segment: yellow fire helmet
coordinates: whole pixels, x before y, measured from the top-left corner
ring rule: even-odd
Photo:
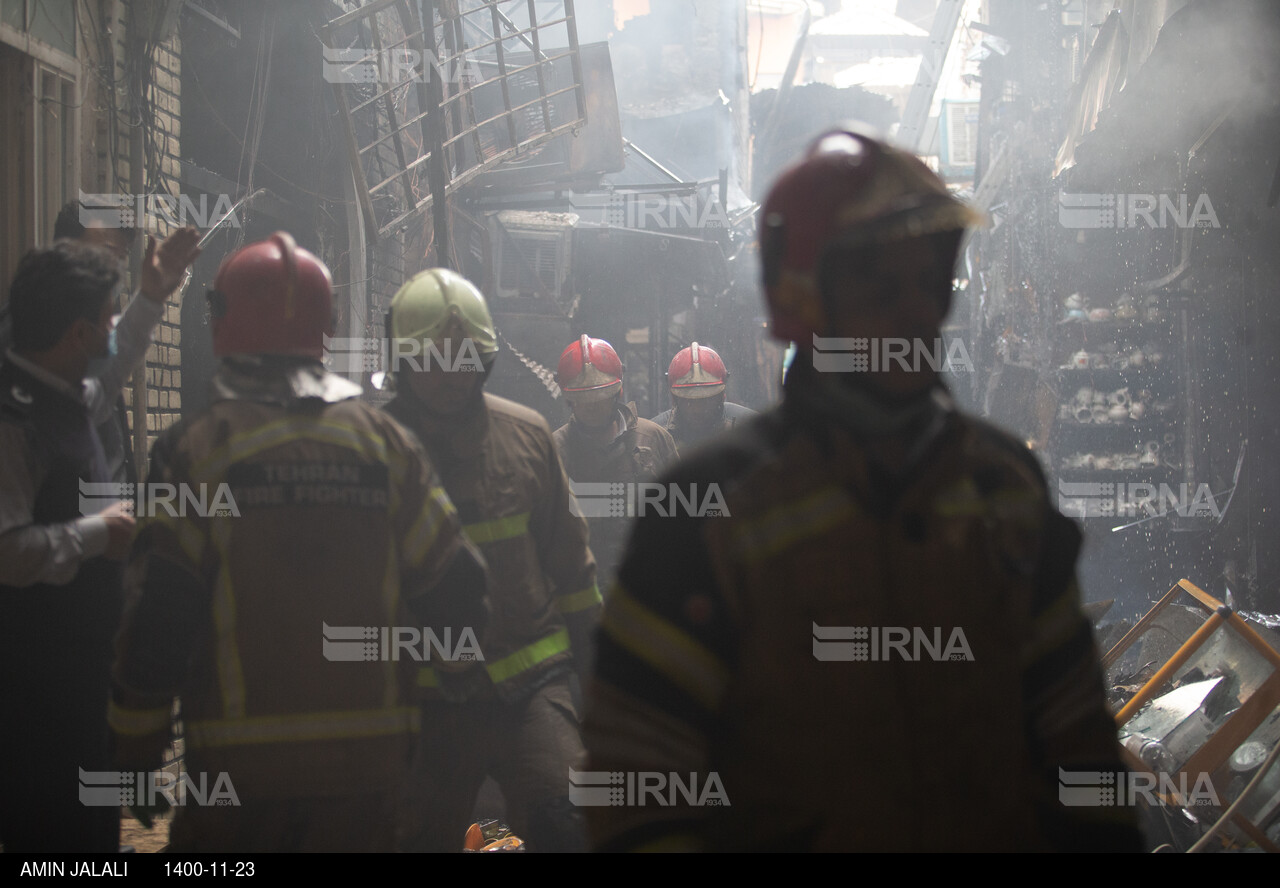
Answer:
[[[392,299],[390,333],[394,339],[439,342],[448,337],[450,327],[456,323],[466,338],[470,339],[485,368],[490,368],[498,350],[496,330],[485,299],[477,287],[459,274],[448,269],[436,268],[419,272],[403,285]]]

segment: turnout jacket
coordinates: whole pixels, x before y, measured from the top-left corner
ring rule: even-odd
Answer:
[[[423,669],[418,680],[429,695],[461,700],[477,696],[513,701],[527,698],[536,688],[569,670],[588,653],[578,648],[589,640],[586,631],[571,644],[571,629],[596,623],[601,599],[596,580],[596,562],[588,545],[586,524],[572,509],[573,496],[548,425],[539,413],[514,402],[484,392],[461,414],[440,420],[427,413],[410,393],[401,393],[386,409],[422,440],[461,519],[464,533],[483,553],[489,568],[492,618],[481,643],[485,668],[465,678],[441,675],[432,666]]]
[[[1066,808],[1058,801],[1059,769],[1122,772],[1114,724],[1107,710],[1091,627],[1082,615],[1074,569],[1081,534],[1050,503],[1040,468],[1025,446],[987,424],[947,409],[912,470],[892,479],[872,461],[853,427],[839,424],[803,370],[789,377],[783,405],[746,422],[673,469],[663,480],[721,484],[727,515],[639,518],[615,591],[606,606],[585,726],[590,770],[667,776],[663,801],[588,808],[592,842],[598,848],[682,847],[761,850],[927,850],[1138,849],[1136,825],[1123,808]]]
[[[698,443],[723,431],[730,431],[736,424],[758,414],[754,410],[732,402],[726,402],[723,406],[723,414],[720,422],[709,429],[693,429],[679,422],[676,406],[654,417],[652,421],[667,430],[672,437],[678,449],[687,450]]]
[[[633,403],[618,406],[624,418],[625,429],[611,442],[603,445],[584,434],[575,420],[571,420],[553,433],[563,459],[566,472],[575,484],[597,484],[608,482],[622,485],[654,481],[662,468],[677,457],[676,445],[669,433],[655,422],[638,417]],[[599,566],[599,574],[607,584],[613,581],[624,550],[630,521],[618,515],[588,517],[591,546]],[[625,488],[621,488],[617,501],[624,501]]]
[[[214,382],[214,402],[207,411],[166,431],[154,446],[149,483],[204,497],[207,508],[150,506],[141,516],[127,575],[127,611],[118,644],[110,719],[125,767],[156,767],[168,736],[172,699],[180,696],[188,773],[228,776],[241,800],[390,792],[406,777],[418,718],[414,686],[416,659],[406,650],[391,651],[382,627],[429,627],[441,636],[445,627],[484,629],[483,589],[441,581],[464,556],[482,562],[462,536],[456,512],[417,441],[389,417],[355,398],[360,388],[307,360],[224,358]]]

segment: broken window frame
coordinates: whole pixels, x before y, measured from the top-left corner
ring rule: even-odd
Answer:
[[[549,4],[542,0],[377,0],[325,23],[320,32],[329,52],[347,48],[342,36],[357,28],[364,56],[347,66],[376,64],[379,74],[373,95],[353,104],[349,83],[331,82],[339,110],[360,206],[371,238],[399,229],[474,178],[584,125],[587,114],[573,0]],[[397,83],[381,66],[397,48],[413,50],[422,61],[424,76]],[[502,93],[502,111],[476,121],[476,92],[496,84]],[[385,118],[362,144],[354,116],[377,102]],[[531,72],[537,80],[537,96],[515,104],[512,95],[513,79]],[[505,124],[507,146],[488,153],[481,143],[481,129]],[[482,62],[497,65],[497,74],[472,83],[458,73]],[[397,96],[412,87],[418,112],[400,121],[396,107]],[[541,116],[542,130],[520,137],[517,118],[531,110]],[[551,66],[566,59],[571,67],[571,82],[563,87],[549,82]],[[398,194],[399,205],[390,215],[376,212],[373,199],[385,192]],[[568,47],[543,51],[541,37],[563,26]],[[532,53],[533,62],[511,66],[509,41],[518,41]],[[572,93],[577,114],[553,113],[552,102]],[[402,34],[384,46],[380,13],[398,17],[385,32]],[[459,168],[465,153],[459,149],[468,143],[474,155],[469,165]],[[426,172],[427,190],[417,187],[422,170]],[[528,27],[520,27],[516,13],[527,16]],[[395,159],[390,162],[381,146],[389,146]],[[480,58],[479,53],[492,48],[493,58]],[[551,11],[539,19],[539,9]]]
[[[81,90],[80,61],[34,39],[15,45],[13,28],[0,26],[0,41],[5,47],[0,63],[0,82],[8,87],[3,101],[9,126],[3,140],[6,161],[0,165],[0,183],[10,198],[1,215],[0,272],[9,281],[23,252],[32,246],[51,243],[55,220],[62,206],[78,200],[81,169],[80,135],[81,121]],[[46,87],[53,83],[54,95],[46,95]],[[0,301],[7,301],[7,292]]]
[[[1232,609],[1186,579],[1181,579],[1102,657],[1101,664],[1105,674],[1131,646],[1152,628],[1161,612],[1174,601],[1188,596],[1206,615],[1204,622],[1184,641],[1178,649],[1115,714],[1116,727],[1121,730],[1150,702],[1171,689],[1171,683],[1183,667],[1206,647],[1217,632],[1231,632],[1271,666],[1270,674],[1263,678],[1236,710],[1222,722],[1204,744],[1179,766],[1178,774],[1188,778],[1198,774],[1211,774],[1220,798],[1225,796],[1219,777],[1233,752],[1253,737],[1255,732],[1280,705],[1280,653],[1275,650]],[[1237,811],[1229,822],[1251,840],[1270,852],[1280,851],[1259,826]],[[1130,768],[1155,776],[1155,771],[1123,745],[1122,754]]]

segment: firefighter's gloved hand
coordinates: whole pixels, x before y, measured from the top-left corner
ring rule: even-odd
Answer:
[[[462,703],[484,698],[492,694],[493,685],[483,667],[476,663],[448,664],[432,663],[436,669],[438,688],[441,698],[452,703]]]
[[[150,804],[130,806],[128,809],[130,814],[146,829],[152,829],[155,818],[167,813],[171,807],[167,798],[162,793],[156,793],[154,799]]]

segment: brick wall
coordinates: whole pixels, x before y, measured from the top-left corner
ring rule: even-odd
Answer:
[[[78,19],[82,31],[79,41],[82,83],[85,97],[81,107],[80,134],[81,189],[89,193],[134,193],[140,178],[142,192],[179,196],[181,45],[177,31],[153,50],[148,78],[148,101],[153,113],[141,114],[131,91],[130,53],[137,44],[129,29],[140,23],[142,27],[154,27],[156,6],[147,0],[116,1],[86,7]],[[181,414],[181,360],[180,293],[170,298],[146,357],[145,369],[134,377],[146,383],[139,387],[148,453],[159,432],[176,422]],[[137,290],[137,264],[145,250],[145,234],[140,233],[122,292],[122,302]],[[140,116],[153,151],[152,170],[145,169],[146,155],[135,157],[134,124]],[[161,239],[174,227],[160,213],[139,224]],[[125,386],[124,395],[131,432],[135,423],[135,385]],[[146,453],[135,452],[140,471],[145,469]],[[106,64],[105,53],[110,53],[113,65]]]
[[[163,317],[155,332],[153,345],[147,351],[145,369],[145,414],[148,453],[159,433],[181,419],[181,341],[180,316],[183,293],[170,297]],[[179,170],[180,144],[180,38],[176,33],[155,50],[150,99],[155,114],[150,123],[150,137],[159,150],[159,171],[153,187],[155,191],[177,197],[180,193]],[[174,228],[161,213],[147,220],[150,230],[160,239]],[[121,156],[129,157],[128,132],[121,132],[120,137],[123,142]],[[134,393],[131,385],[125,392],[126,404],[133,406]],[[128,418],[132,432],[137,414],[130,409]],[[140,469],[146,464],[142,454],[136,454]]]

